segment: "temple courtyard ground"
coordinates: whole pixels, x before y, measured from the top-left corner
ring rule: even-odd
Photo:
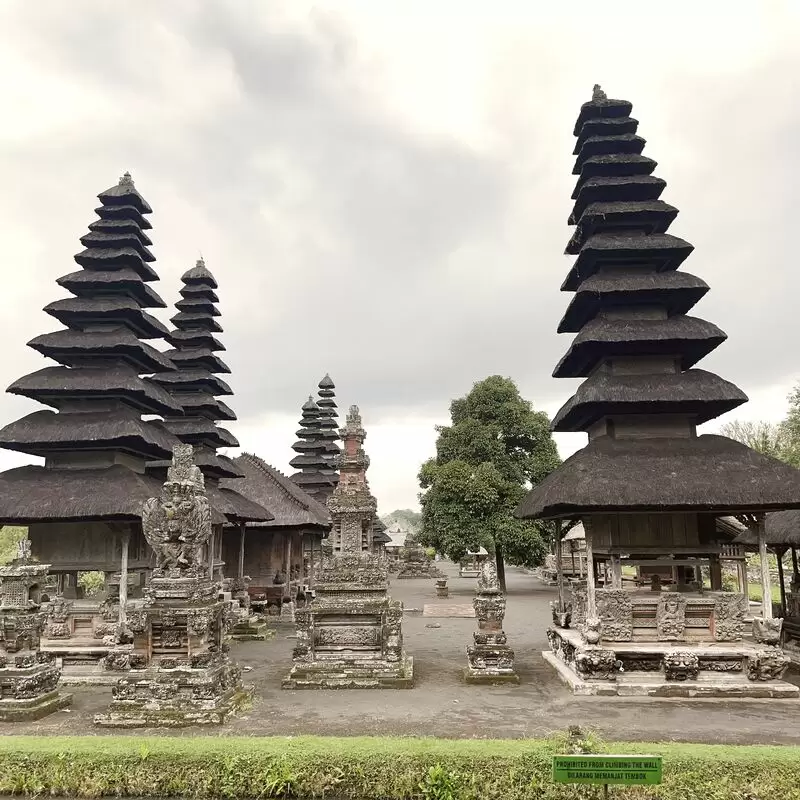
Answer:
[[[404,635],[407,649],[414,656],[415,688],[411,690],[288,691],[281,689],[281,680],[290,669],[294,640],[291,626],[279,626],[272,641],[233,644],[234,655],[245,668],[245,682],[256,685],[253,705],[219,730],[186,729],[173,735],[408,735],[456,738],[539,738],[573,725],[591,728],[606,740],[649,741],[678,741],[741,744],[800,744],[800,728],[794,723],[800,713],[800,700],[762,700],[744,701],[631,698],[573,697],[542,659],[554,590],[520,569],[508,568],[508,603],[505,629],[516,655],[520,686],[465,686],[460,677],[466,662],[465,648],[475,627],[475,619],[453,616],[430,616],[430,611],[453,615],[470,607],[476,580],[459,578],[455,564],[439,564],[450,577],[450,598],[437,599],[433,580],[392,580],[391,595],[405,603]],[[110,687],[68,687],[75,697],[71,710],[56,713],[36,723],[2,725],[0,734],[107,734],[91,724],[93,715],[105,710],[110,700]],[[789,675],[789,680],[800,683],[800,677]]]

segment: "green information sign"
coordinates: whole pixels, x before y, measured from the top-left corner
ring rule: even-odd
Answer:
[[[645,755],[559,755],[553,757],[553,781],[560,783],[622,784],[627,785],[653,785],[662,783],[662,757]]]

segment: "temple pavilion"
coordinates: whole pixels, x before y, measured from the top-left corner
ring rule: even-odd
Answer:
[[[667,232],[679,211],[661,199],[666,183],[653,175],[657,162],[643,154],[644,142],[628,101],[610,99],[596,86],[592,100],[582,106],[574,130],[577,179],[569,222],[575,229],[565,252],[576,257],[562,286],[572,298],[557,330],[576,335],[554,372],[556,378],[583,378],[581,385],[553,419],[555,432],[587,432],[590,441],[529,493],[516,512],[526,519],[581,520],[585,529],[587,578],[573,583],[572,602],[555,603],[548,660],[579,693],[764,696],[796,696],[799,689],[780,680],[787,665],[779,646],[780,624],[772,618],[765,544],[764,512],[800,507],[800,471],[723,436],[698,433],[697,427],[747,401],[740,388],[695,365],[727,338],[717,326],[688,313],[709,289],[703,280],[679,269],[694,248],[687,242]],[[744,594],[723,591],[720,563],[723,548],[715,520],[731,514],[755,529],[761,554],[765,601],[753,618]],[[651,587],[624,587],[622,577],[624,565],[674,567],[675,584],[664,588],[655,575]],[[610,582],[598,584],[607,564]]]
[[[169,458],[176,438],[157,422],[143,420],[143,416],[169,416],[181,414],[181,404],[156,382],[141,376],[174,369],[171,360],[146,342],[162,340],[168,330],[144,309],[166,307],[164,302],[149,284],[157,280],[148,236],[150,207],[127,172],[116,185],[100,194],[96,218],[80,241],[85,248],[74,257],[80,269],[56,280],[72,297],[54,301],[43,309],[64,327],[32,339],[28,345],[58,365],[46,366],[13,382],[7,391],[30,398],[51,408],[35,411],[0,429],[0,447],[42,458],[45,464],[12,469],[0,474],[0,524],[27,524],[34,557],[51,565],[64,597],[76,597],[78,570],[95,569],[110,573],[118,570],[124,558],[132,570],[147,570],[150,557],[140,527],[142,503],[159,492],[159,481],[145,473],[146,462]]]

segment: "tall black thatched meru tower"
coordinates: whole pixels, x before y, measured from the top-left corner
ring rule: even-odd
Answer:
[[[81,240],[85,249],[74,257],[80,269],[57,280],[73,296],[47,304],[45,311],[64,325],[63,329],[35,337],[28,346],[57,363],[16,380],[7,391],[33,399],[55,410],[38,410],[0,429],[0,447],[44,458],[44,466],[26,466],[0,473],[0,523],[27,524],[35,557],[52,564],[52,571],[70,573],[73,587],[77,569],[118,570],[122,537],[132,534],[130,568],[149,564],[139,525],[143,501],[158,493],[158,484],[144,472],[147,461],[169,458],[176,440],[159,424],[142,417],[181,414],[181,408],[165,389],[144,375],[174,368],[169,359],[146,342],[162,338],[168,330],[144,309],[166,306],[149,284],[157,280],[148,234],[150,208],[126,172],[117,185],[101,193],[97,217]]]
[[[291,448],[298,454],[288,463],[297,471],[290,476],[293,481],[315,499],[324,504],[334,486],[329,474],[331,470],[328,458],[328,446],[325,438],[320,436],[320,408],[310,395],[301,410],[300,428],[295,432],[298,438]]]
[[[330,479],[334,489],[338,482],[338,475],[336,461],[341,452],[341,448],[338,443],[340,439],[337,406],[335,398],[335,386],[333,381],[327,373],[320,381],[318,385],[318,396],[317,405],[319,409],[319,415],[318,438],[325,443],[325,450],[323,454],[328,466],[324,473]]]
[[[565,252],[576,257],[561,289],[574,295],[557,330],[576,334],[553,377],[585,379],[553,419],[554,431],[586,431],[590,442],[532,489],[516,511],[522,518],[581,519],[586,533],[587,566],[586,587],[574,587],[571,606],[567,606],[563,579],[559,573],[559,601],[549,637],[552,651],[544,656],[572,685],[612,694],[623,683],[627,694],[658,694],[659,677],[690,697],[701,670],[714,685],[704,693],[748,695],[753,681],[771,684],[753,689],[753,696],[795,696],[797,689],[779,681],[786,663],[778,648],[760,649],[775,642],[767,567],[761,620],[753,628],[753,640],[744,639],[745,594],[723,592],[721,562],[726,550],[715,519],[734,514],[757,525],[765,565],[763,512],[800,506],[800,471],[723,436],[698,434],[697,426],[747,402],[740,388],[695,365],[727,338],[714,324],[688,313],[709,289],[702,280],[679,269],[693,249],[689,243],[667,232],[679,211],[661,199],[666,183],[653,175],[657,163],[645,155],[630,102],[610,99],[596,86],[591,102],[583,104],[574,129],[577,180],[568,224],[576,227]],[[638,588],[623,580],[623,563],[676,584],[672,592]],[[700,656],[693,648],[722,643],[728,648],[731,663],[722,665],[717,654]],[[736,679],[718,684],[713,680],[722,669],[736,671]],[[710,576],[710,592],[697,579],[703,568]]]

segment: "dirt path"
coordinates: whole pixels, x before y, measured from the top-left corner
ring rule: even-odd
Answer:
[[[575,724],[593,727],[607,739],[647,741],[686,741],[765,744],[778,743],[800,744],[800,701],[655,700],[636,698],[574,698],[540,657],[547,645],[545,634],[553,590],[518,569],[508,569],[508,606],[505,629],[515,650],[521,685],[513,687],[467,686],[460,681],[460,672],[466,661],[465,650],[475,626],[474,619],[406,616],[404,623],[405,646],[415,659],[415,689],[407,690],[284,691],[279,685],[291,666],[292,629],[284,626],[270,642],[235,644],[233,653],[244,666],[253,668],[245,674],[247,682],[256,684],[256,697],[251,710],[227,724],[222,731],[185,730],[174,735],[298,735],[302,734],[341,735],[375,734],[426,735],[455,738],[539,737]],[[0,734],[24,733],[71,734],[104,734],[92,725],[92,715],[105,709],[111,697],[109,688],[73,687],[74,701],[71,712],[59,712],[37,723],[0,726]],[[392,581],[391,593],[408,607],[421,609],[425,604],[468,604],[472,598],[475,580],[458,578],[455,565],[442,565],[450,576],[451,596],[447,601],[436,599],[433,580]],[[426,627],[439,622],[440,628]]]

